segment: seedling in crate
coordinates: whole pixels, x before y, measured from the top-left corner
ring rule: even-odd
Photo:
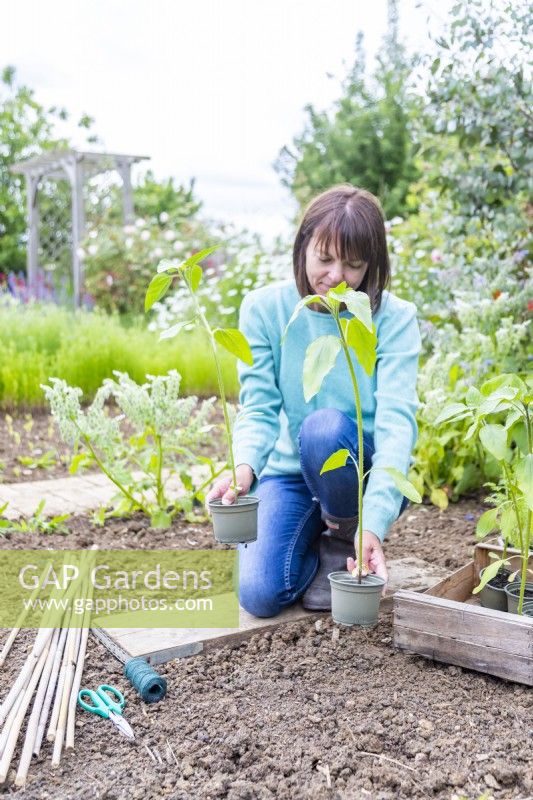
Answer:
[[[233,445],[233,423],[230,406],[227,401],[218,348],[219,345],[246,364],[253,365],[253,357],[248,341],[242,332],[234,328],[212,328],[199,301],[197,293],[203,277],[203,270],[199,263],[217,249],[218,245],[198,252],[182,263],[163,261],[158,267],[158,273],[149,284],[145,300],[145,311],[150,310],[154,303],[162,299],[176,279],[184,284],[191,298],[194,312],[192,318],[179,322],[162,332],[160,340],[173,338],[186,327],[199,326],[206,332],[215,368],[219,393],[223,411],[227,446],[228,465],[232,476],[231,488],[236,492],[236,502],[231,506],[223,506],[219,499],[210,503],[215,535],[219,542],[254,541],[257,534],[257,511],[258,499],[250,496],[239,497],[234,456]]]
[[[358,450],[357,459],[348,449],[342,448],[331,454],[322,466],[320,474],[345,466],[349,458],[354,463],[358,478],[358,509],[357,568],[354,572],[360,585],[363,581],[365,570],[362,557],[363,549],[363,482],[370,472],[379,469],[386,471],[391,477],[399,491],[415,503],[423,502],[420,494],[407,478],[397,469],[390,467],[373,467],[364,473],[363,422],[359,388],[352,358],[352,351],[368,376],[373,374],[377,358],[377,340],[376,329],[372,319],[370,300],[364,292],[354,291],[343,282],[323,295],[308,295],[298,302],[285,331],[284,338],[290,325],[304,308],[311,304],[320,305],[334,317],[338,336],[330,334],[318,337],[307,348],[303,370],[304,397],[307,402],[318,393],[326,376],[332,371],[341,350],[345,358],[353,388],[357,422]],[[343,304],[351,314],[351,318],[340,317]]]
[[[528,562],[533,541],[533,423],[532,416],[533,390],[533,376],[528,376],[525,381],[513,374],[505,374],[485,382],[480,388],[470,387],[464,402],[451,404],[445,407],[437,418],[435,424],[451,424],[459,419],[467,419],[472,421],[464,439],[477,437],[486,451],[495,459],[501,470],[500,484],[491,486],[497,491],[488,499],[495,506],[482,514],[476,527],[478,538],[483,538],[493,531],[500,530],[504,541],[504,550],[500,559],[496,559],[484,570],[479,586],[473,590],[478,593],[504,569],[509,566],[507,558],[507,549],[510,543],[520,551],[521,562],[518,613],[522,613],[528,572]]]

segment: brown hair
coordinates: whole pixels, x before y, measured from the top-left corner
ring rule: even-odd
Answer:
[[[361,261],[368,264],[368,269],[358,290],[368,294],[374,314],[380,308],[383,290],[390,284],[390,267],[383,213],[378,199],[371,193],[348,184],[339,184],[316,196],[306,208],[295,238],[293,253],[294,276],[299,293],[303,297],[313,292],[306,275],[306,249],[314,235],[318,244],[328,253],[332,240],[341,261],[352,262]]]

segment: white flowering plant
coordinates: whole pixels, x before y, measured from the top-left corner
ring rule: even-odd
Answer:
[[[132,225],[100,225],[90,230],[78,252],[84,266],[85,288],[97,307],[109,312],[130,313],[142,313],[145,288],[153,272],[154,265],[162,259],[182,258],[187,253],[200,248],[208,235],[204,225],[198,220],[182,220],[177,224],[162,213],[157,219],[139,217]]]
[[[287,255],[288,249],[279,243],[267,251],[256,242],[247,240],[243,235],[224,242],[224,248],[217,253],[217,258],[206,261],[202,282],[197,289],[195,295],[211,323],[226,327],[236,327],[238,323],[238,312],[243,299],[250,290],[267,285],[275,280],[286,278],[292,274],[292,266]],[[153,330],[164,330],[177,320],[186,320],[194,315],[194,302],[186,285],[180,281],[164,299],[154,304],[155,317],[149,326]]]
[[[186,320],[180,319],[177,323],[161,333],[160,339],[174,338],[185,327],[198,326],[204,329],[207,335],[217,379],[218,389],[223,411],[227,445],[228,464],[232,477],[232,487],[238,496],[238,489],[233,448],[233,434],[234,416],[231,407],[226,398],[226,392],[218,349],[219,345],[245,363],[253,365],[253,358],[249,343],[243,333],[238,328],[228,328],[212,327],[206,315],[206,310],[197,295],[205,275],[199,263],[208,257],[219,247],[216,245],[196,253],[184,262],[161,262],[156,275],[152,279],[147,290],[145,300],[145,310],[149,311],[155,303],[163,297],[176,279],[186,287],[192,306],[192,317]]]
[[[221,472],[225,465],[217,465],[210,457],[196,455],[212,427],[209,421],[213,411],[214,398],[199,403],[195,396],[180,398],[179,393],[181,376],[173,370],[162,376],[147,376],[147,382],[139,386],[125,373],[115,372],[116,380],[106,379],[98,390],[91,405],[85,411],[80,404],[82,390],[68,385],[65,381],[55,378],[42,387],[63,440],[74,449],[70,469],[72,474],[82,467],[98,467],[117,487],[118,493],[113,500],[113,515],[120,516],[140,510],[150,517],[152,527],[168,528],[177,514],[183,511],[188,519],[199,519],[193,509],[202,507],[206,488]],[[186,493],[169,501],[167,483],[178,476]],[[198,479],[191,467],[201,464],[208,475]],[[113,401],[121,413],[114,416],[109,413],[108,401]]]

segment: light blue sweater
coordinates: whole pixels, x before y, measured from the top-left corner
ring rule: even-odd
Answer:
[[[305,308],[291,325],[282,345],[281,338],[300,295],[292,279],[251,291],[244,299],[240,313],[240,328],[249,340],[254,359],[252,368],[239,362],[240,402],[244,411],[257,414],[237,420],[234,434],[235,464],[249,463],[257,476],[301,474],[297,440],[304,417],[317,409],[334,407],[356,420],[354,394],[345,360],[341,352],[333,369],[326,377],[319,392],[307,404],[304,400],[302,378],[304,357],[308,344],[321,335],[337,333],[333,316]],[[353,357],[361,400],[364,431],[373,435],[375,450],[373,465],[395,467],[407,475],[417,434],[415,415],[418,405],[416,390],[418,361],[421,345],[415,305],[384,291],[380,308],[373,318],[377,331],[377,363],[372,377],[368,376]],[[383,540],[399,512],[402,496],[386,472],[377,470],[370,473],[364,496],[362,525]],[[346,311],[341,315],[351,318],[350,312]]]

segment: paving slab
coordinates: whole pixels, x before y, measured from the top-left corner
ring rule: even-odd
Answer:
[[[0,483],[0,506],[7,502],[8,506],[2,515],[10,519],[33,515],[42,499],[46,501],[44,511],[45,516],[53,516],[65,513],[84,513],[109,504],[118,491],[117,487],[106,475],[99,473],[90,473],[80,476],[70,476],[62,478],[7,484]],[[166,488],[167,495],[171,500],[183,493],[183,487],[177,475],[167,481]],[[201,465],[190,469],[194,480],[200,482],[208,478],[209,468]]]

